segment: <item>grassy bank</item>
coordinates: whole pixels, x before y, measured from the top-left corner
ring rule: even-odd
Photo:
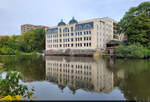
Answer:
[[[43,54],[35,51],[33,52],[23,52],[11,53],[0,54],[0,56],[4,56],[7,55],[5,56],[18,55],[41,55]]]

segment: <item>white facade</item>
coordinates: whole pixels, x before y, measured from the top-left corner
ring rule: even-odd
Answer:
[[[106,43],[112,40],[113,40],[114,24],[115,21],[113,19],[106,17],[104,18],[99,18],[83,21],[75,23],[65,25],[61,25],[54,27],[50,27],[50,28],[46,30],[46,50],[58,50],[75,49],[91,49],[102,52],[104,51],[106,47]],[[64,22],[59,22],[62,23]]]

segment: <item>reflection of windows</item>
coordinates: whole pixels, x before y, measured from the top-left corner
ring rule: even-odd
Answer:
[[[91,37],[89,37],[89,40],[91,40]]]
[[[71,44],[71,47],[73,47],[73,44]]]
[[[89,43],[90,48],[91,47],[91,43]]]

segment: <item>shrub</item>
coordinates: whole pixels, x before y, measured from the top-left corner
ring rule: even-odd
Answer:
[[[13,97],[17,95],[22,96],[25,98],[26,97],[31,98],[33,94],[34,89],[33,88],[30,90],[26,87],[28,86],[19,83],[19,80],[23,79],[22,78],[21,74],[17,72],[9,72],[7,73],[5,78],[2,78],[2,76],[0,76],[0,91],[1,89],[0,93],[0,97],[4,97],[9,95]]]
[[[0,50],[0,54],[3,55],[14,55],[15,54],[15,50],[11,48],[7,47],[2,47]]]
[[[127,45],[129,46],[121,45],[119,46],[116,51],[117,53],[117,57],[122,57],[137,58],[145,58],[150,57],[150,50],[147,48],[143,46],[138,43],[134,43],[136,44]]]

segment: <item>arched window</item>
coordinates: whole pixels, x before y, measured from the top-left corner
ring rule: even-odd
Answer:
[[[65,27],[64,32],[68,32],[69,31],[67,27],[66,29]]]
[[[77,25],[76,28],[76,30],[82,30],[82,25]]]
[[[89,24],[85,24],[83,28],[85,29],[90,28],[91,28],[93,27]]]

